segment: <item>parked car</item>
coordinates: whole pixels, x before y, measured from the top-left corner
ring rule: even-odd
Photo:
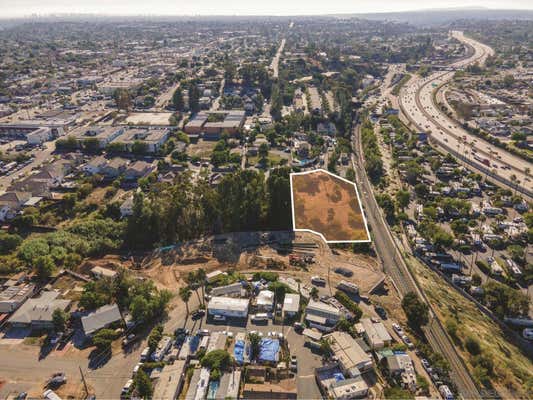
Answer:
[[[297,372],[298,366],[297,357],[294,355],[291,356],[290,367],[291,371]]]
[[[129,397],[130,391],[131,388],[133,384],[133,380],[131,379],[129,379],[126,383],[122,389],[120,397],[121,399],[125,399]]]
[[[213,321],[218,322],[226,321],[226,316],[220,315],[214,315],[213,317]]]
[[[205,329],[201,329],[197,331],[197,335],[200,336],[208,336],[210,334],[209,330]]]
[[[142,352],[140,356],[140,358],[141,362],[145,362],[145,361],[149,360],[151,354],[150,353],[150,348],[148,347],[146,347]]]
[[[346,277],[350,277],[353,276],[353,272],[350,270],[346,268],[340,267],[338,267],[334,269],[334,272],[342,275]]]
[[[375,305],[374,308],[377,314],[383,319],[387,319],[387,315],[386,311],[383,307],[379,305]]]
[[[49,387],[57,387],[62,385],[66,383],[67,381],[66,377],[64,373],[65,372],[57,372],[56,374],[55,372],[47,382],[46,386]]]
[[[193,320],[197,320],[201,318],[205,315],[205,310],[201,309],[193,312],[191,316]]]
[[[134,342],[137,338],[137,335],[133,334],[130,334],[125,337],[122,342],[122,346],[125,347],[129,345]]]
[[[299,322],[295,322],[293,326],[295,331],[295,332],[300,333],[304,330],[304,328],[303,324]]]
[[[404,332],[402,328],[399,324],[395,323],[393,323],[392,326],[394,330],[399,336],[403,336],[404,334]]]
[[[313,276],[311,279],[311,283],[318,286],[324,286],[326,285],[326,281],[324,278],[317,276]]]

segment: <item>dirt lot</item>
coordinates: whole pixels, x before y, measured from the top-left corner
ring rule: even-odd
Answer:
[[[161,113],[132,113],[126,118],[125,123],[131,123],[135,125],[154,125],[169,126],[169,119],[173,113],[165,112]]]
[[[201,139],[196,143],[190,144],[187,148],[187,155],[192,156],[190,157],[196,156],[202,158],[210,158],[212,152],[215,145],[216,145],[216,141],[205,141]]]
[[[154,280],[157,286],[174,290],[185,284],[184,280],[189,272],[202,268],[207,272],[231,269],[243,272],[250,272],[268,269],[300,279],[304,283],[309,282],[312,275],[319,275],[329,279],[332,288],[342,279],[353,281],[358,285],[362,292],[367,292],[383,279],[384,275],[376,261],[370,257],[353,253],[349,251],[337,250],[333,253],[328,245],[317,235],[306,232],[291,233],[287,232],[270,233],[240,233],[213,237],[200,241],[186,243],[164,251],[156,251],[142,262],[141,274]],[[289,254],[303,252],[297,246],[305,245],[305,253],[313,253],[315,262],[304,267],[292,266],[289,262]],[[350,279],[332,272],[337,267],[345,267],[354,273]],[[274,239],[270,238],[264,239],[270,235],[277,235]]]
[[[360,241],[369,239],[361,209],[356,193],[354,184],[341,179],[321,170],[310,173],[291,174],[293,203],[296,229],[307,229],[322,234],[327,241]]]

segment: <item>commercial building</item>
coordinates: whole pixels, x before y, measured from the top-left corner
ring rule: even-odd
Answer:
[[[233,135],[243,128],[245,120],[245,110],[229,110],[227,111],[207,111],[198,113],[186,124],[184,129],[187,134],[203,134],[204,139],[218,140],[223,132]]]
[[[172,364],[164,366],[155,384],[154,391],[152,398],[154,400],[175,400],[178,396],[182,388],[184,382],[186,366],[186,361],[182,360],[177,360]]]
[[[297,314],[299,310],[300,300],[300,295],[298,294],[287,293],[284,298],[283,306],[282,311],[283,318],[288,318],[292,317]]]
[[[248,314],[249,300],[247,299],[233,298],[229,297],[225,297],[213,296],[209,302],[207,307],[209,315],[220,315],[230,317],[246,318]]]
[[[360,375],[361,373],[372,369],[373,365],[371,356],[364,351],[359,345],[355,339],[345,332],[336,331],[324,337],[329,340],[330,340],[331,348],[334,355],[338,361],[343,373],[350,377],[354,377]]]
[[[150,153],[157,152],[166,141],[169,135],[169,129],[143,129],[135,128],[133,129],[127,129],[120,135],[111,141],[111,143],[121,143],[127,151],[132,151],[134,143],[140,143],[146,146],[146,151]]]
[[[88,142],[93,140],[97,141],[99,149],[104,149],[107,145],[119,136],[124,133],[124,127],[117,127],[107,126],[105,127],[93,126],[90,127],[85,127],[71,131],[68,136],[73,138],[77,141],[79,146],[82,146]]]
[[[53,328],[52,314],[56,309],[65,310],[70,306],[71,302],[70,300],[62,299],[58,299],[59,293],[54,291],[44,291],[39,298],[28,299],[25,303],[21,305],[8,321],[9,324],[14,327],[28,327],[34,329],[49,329]]]
[[[133,91],[139,88],[143,83],[142,79],[128,79],[130,80],[113,81],[103,82],[98,84],[98,90],[102,93],[108,96],[112,96],[118,89],[128,90],[129,91]]]
[[[81,318],[82,327],[84,332],[86,336],[91,336],[99,330],[108,327],[117,322],[123,320],[119,309],[116,304],[110,304],[108,305],[104,305],[88,315]]]

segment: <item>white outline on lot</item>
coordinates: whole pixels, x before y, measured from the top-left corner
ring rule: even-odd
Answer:
[[[301,231],[310,232],[320,236],[326,243],[367,243],[371,242],[371,238],[365,214],[356,184],[353,182],[323,169],[316,169],[314,170],[294,173],[290,173],[291,206],[293,227],[293,231]],[[310,229],[296,228],[295,212],[293,190],[293,186],[292,177],[296,175],[302,175],[314,173],[318,172],[324,172],[334,177],[351,184],[354,186],[357,198],[362,215],[363,219],[364,225],[368,239],[364,240],[341,240],[333,241],[335,240],[328,241],[323,234]]]

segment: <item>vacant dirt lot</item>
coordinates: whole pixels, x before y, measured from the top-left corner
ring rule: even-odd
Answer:
[[[322,234],[326,241],[364,241],[369,239],[354,184],[339,178],[325,171],[319,170],[311,173],[297,174],[291,174],[292,189],[295,224],[295,228],[309,230]]]

